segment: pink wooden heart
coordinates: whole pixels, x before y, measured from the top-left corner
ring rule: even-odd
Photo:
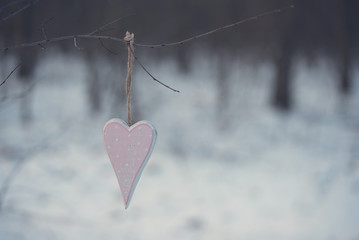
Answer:
[[[103,131],[104,140],[107,151],[109,157],[118,180],[120,186],[126,209],[128,207],[134,191],[144,168],[152,152],[156,141],[157,133],[153,125],[146,121],[140,121],[130,127],[122,119],[112,119],[105,124]]]

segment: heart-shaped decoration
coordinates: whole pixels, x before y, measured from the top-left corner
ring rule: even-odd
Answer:
[[[153,150],[156,141],[157,133],[153,125],[146,121],[140,121],[130,127],[122,119],[112,119],[105,124],[103,131],[104,140],[106,149],[119,183],[126,208],[127,209],[138,181],[147,162]]]

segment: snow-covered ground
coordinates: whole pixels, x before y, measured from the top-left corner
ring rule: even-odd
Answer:
[[[281,114],[269,108],[268,100],[273,73],[271,64],[263,64],[254,68],[241,61],[233,62],[229,78],[228,102],[219,110],[217,74],[214,70],[216,61],[207,62],[208,56],[198,56],[194,70],[187,74],[179,73],[173,61],[164,61],[159,64],[148,64],[150,58],[142,60],[157,78],[180,90],[181,94],[176,94],[154,82],[137,66],[134,75],[134,99],[142,117],[155,125],[158,132],[157,144],[138,184],[129,208],[125,211],[116,178],[102,142],[102,128],[106,121],[113,117],[127,118],[123,111],[115,116],[107,105],[99,115],[90,115],[85,86],[87,68],[80,58],[48,54],[40,63],[35,75],[36,83],[31,95],[34,117],[28,125],[20,120],[19,99],[12,99],[0,102],[0,186],[4,192],[4,181],[9,180],[10,184],[2,203],[0,215],[0,240],[31,239],[87,239],[151,239],[156,240],[179,239],[209,240],[226,239],[259,239],[353,240],[359,238],[359,98],[358,84],[351,99],[344,101],[336,93],[336,73],[328,62],[322,61],[311,69],[299,60],[294,71],[295,107],[290,114]],[[15,79],[9,79],[5,85],[8,95],[21,90]],[[110,71],[104,61],[103,71]],[[353,72],[357,83],[359,73]],[[114,103],[108,97],[108,105]]]

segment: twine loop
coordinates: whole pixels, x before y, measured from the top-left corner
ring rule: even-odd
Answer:
[[[130,105],[131,97],[131,87],[132,75],[132,71],[134,59],[134,33],[129,33],[127,30],[125,37],[124,36],[124,41],[126,41],[128,50],[128,60],[127,67],[126,86],[126,90],[127,110],[127,121],[129,126],[131,126],[131,109]]]

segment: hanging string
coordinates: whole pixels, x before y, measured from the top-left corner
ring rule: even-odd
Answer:
[[[127,31],[125,37],[124,36],[124,40],[127,44],[128,52],[127,77],[126,75],[126,86],[127,114],[127,121],[129,126],[131,126],[131,109],[130,105],[131,97],[131,88],[132,74],[132,70],[134,58],[134,34]]]

